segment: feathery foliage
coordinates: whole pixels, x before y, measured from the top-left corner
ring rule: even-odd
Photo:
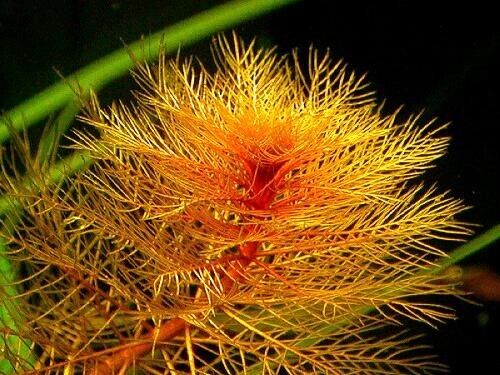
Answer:
[[[15,367],[46,373],[121,374],[132,368],[139,373],[235,374],[248,372],[255,365],[265,374],[428,373],[444,369],[426,353],[418,340],[405,332],[393,333],[387,327],[412,319],[433,325],[453,316],[448,308],[435,303],[427,296],[456,294],[454,283],[435,271],[445,254],[438,247],[441,240],[461,240],[470,230],[455,218],[464,208],[460,201],[414,181],[445,152],[448,140],[434,124],[420,124],[419,115],[401,122],[398,113],[384,115],[364,82],[328,56],[311,49],[307,67],[303,70],[295,53],[289,59],[241,42],[235,35],[232,40],[221,37],[214,42],[215,74],[190,61],[170,61],[162,53],[157,66],[138,63],[135,76],[140,87],[134,104],[116,103],[104,109],[93,95],[82,119],[92,128],[74,135],[75,148],[89,153],[95,164],[74,179],[49,187],[42,176],[27,186],[14,183],[6,167],[1,186],[25,207],[25,216],[15,233],[8,237],[10,259],[19,266],[21,294],[11,298],[20,309],[11,316],[21,322],[12,333],[27,340],[40,355],[34,369],[28,363],[16,363],[16,353],[8,353]],[[41,175],[27,157],[24,163],[34,176]]]

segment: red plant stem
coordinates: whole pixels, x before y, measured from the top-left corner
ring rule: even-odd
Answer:
[[[115,352],[113,355],[102,361],[97,363],[96,367],[89,373],[92,375],[110,375],[118,372],[125,367],[128,367],[136,358],[140,358],[152,349],[154,341],[160,343],[168,341],[177,336],[184,331],[187,323],[179,317],[172,319],[160,326],[158,330],[154,329],[143,336],[140,340],[147,340],[147,341],[133,346],[124,348]]]
[[[487,301],[500,301],[500,276],[486,267],[477,266],[475,267],[466,267],[463,271],[463,278],[462,276],[463,287],[466,291],[471,292],[476,296]]]
[[[154,329],[137,340],[140,341],[145,341],[133,346],[128,346],[115,352],[109,357],[97,363],[95,368],[91,370],[90,375],[110,375],[118,373],[123,369],[133,363],[135,359],[143,356],[147,353],[152,350],[154,343],[160,344],[168,341],[179,335],[184,331],[187,324],[182,318],[176,317],[161,325],[159,329]],[[236,281],[241,280],[244,276],[242,272],[246,266],[250,264],[256,256],[258,246],[258,242],[250,242],[240,245],[241,259],[230,265],[228,272],[221,278],[221,283],[225,291],[230,291]]]
[[[92,375],[109,375],[120,373],[138,358],[143,356],[150,351],[156,343],[161,344],[174,338],[184,332],[188,323],[178,316],[161,325],[159,329],[153,329],[136,341],[144,341],[132,346],[127,346],[121,349],[117,349],[112,355],[102,361],[98,361],[95,367],[90,373]],[[237,260],[228,262],[228,268],[221,281],[224,292],[230,292],[236,281],[242,280],[244,276],[243,272],[245,268],[255,260],[260,243],[254,241],[241,244],[239,247],[239,256]],[[275,195],[275,192],[271,183],[276,172],[275,168],[261,168],[254,166],[250,171],[255,174],[254,184],[251,190],[254,194],[249,206],[259,208],[268,208]]]

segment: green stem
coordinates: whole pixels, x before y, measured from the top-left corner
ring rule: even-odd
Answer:
[[[487,246],[500,239],[500,224],[497,224],[485,232],[459,247],[450,253],[448,257],[443,260],[439,265],[441,266],[433,270],[432,273],[437,273],[452,265],[456,264],[462,260],[474,254],[483,249]]]
[[[426,272],[434,273],[438,273],[468,257],[483,249],[487,246],[500,239],[500,224],[498,224],[488,230],[470,241],[451,252],[448,257],[441,262],[438,267]],[[303,339],[296,344],[297,349],[310,347],[319,343],[326,337],[330,335],[347,324],[347,321],[341,321],[328,325],[323,326],[321,330],[315,332],[313,336]],[[263,373],[263,364],[257,363],[246,370],[246,375],[258,375]],[[372,313],[376,309],[372,306],[362,306],[356,312],[360,316]],[[285,354],[287,360],[293,361],[297,354],[289,352]]]
[[[3,299],[0,303],[0,328],[7,327],[15,332],[19,327],[20,318],[18,312],[18,301],[14,298],[18,293],[17,287],[13,283],[16,279],[16,272],[9,261],[5,258],[0,256],[0,293]],[[7,352],[0,356],[0,374],[9,374],[15,372],[14,363],[17,361],[22,362],[26,362],[32,365],[36,362],[35,356],[31,353],[30,344],[29,342],[17,336],[4,333],[0,333],[0,347]],[[14,217],[8,225],[4,225],[3,232],[7,234],[13,230],[16,223]],[[7,245],[3,237],[0,234],[0,255],[7,249]],[[15,358],[11,361],[8,359],[11,354]]]
[[[5,239],[14,231],[22,216],[22,207],[16,199],[3,195],[0,199],[0,216],[4,216],[2,223],[2,232],[0,236],[0,291],[3,298],[0,302],[0,327],[6,327],[14,332],[20,329],[22,318],[19,313],[19,302],[14,297],[20,292],[14,283],[18,279],[16,271],[7,258],[1,255],[6,253],[8,248]],[[7,334],[0,338],[0,347],[9,352],[4,353],[4,358],[0,360],[0,374],[10,374],[14,372],[17,361],[26,363],[20,365],[21,369],[28,365],[33,366],[36,362],[36,357],[31,351],[30,342],[14,335]],[[71,103],[59,114],[53,125],[41,139],[39,144],[37,164],[44,165],[53,153],[53,148],[57,146],[58,139],[71,124],[78,109],[77,104]],[[64,160],[57,163],[50,169],[45,183],[51,184],[60,182],[64,177],[84,168],[89,164],[90,158],[83,154],[74,154]],[[27,175],[19,184],[28,189],[36,187],[31,178]],[[10,361],[9,356],[14,357]]]
[[[159,49],[162,44],[168,54],[174,51],[180,46],[192,44],[218,31],[227,29],[263,14],[272,10],[297,1],[298,0],[235,0],[218,6],[158,31],[150,36],[130,44],[128,50],[142,59],[149,61],[158,56]],[[84,91],[90,88],[97,90],[108,83],[126,74],[133,65],[128,52],[123,48],[100,59],[67,77],[65,81],[58,82],[7,112],[4,117],[0,119],[0,145],[9,138],[9,130],[3,122],[8,120],[17,131],[31,126],[65,105],[68,101],[73,100],[75,95],[69,84],[76,84]]]

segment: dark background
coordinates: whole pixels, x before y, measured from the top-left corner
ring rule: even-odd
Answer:
[[[329,48],[335,58],[344,58],[351,68],[361,74],[366,72],[380,100],[386,99],[386,108],[393,109],[403,104],[405,113],[418,112],[425,108],[426,118],[438,116],[441,123],[453,122],[447,133],[453,138],[449,153],[438,162],[438,167],[427,175],[430,180],[435,180],[473,207],[461,218],[481,225],[477,233],[499,223],[499,150],[497,137],[500,120],[499,90],[500,84],[500,23],[496,10],[485,2],[457,3],[394,1],[368,3],[331,1],[304,1],[249,22],[236,29],[247,41],[254,37],[264,46],[277,45],[282,53],[297,47],[305,53],[312,42],[319,49]],[[222,2],[217,1],[25,1],[1,0],[0,5],[0,109],[7,110],[58,80],[54,68],[67,75],[90,62],[122,46],[120,38],[128,42]],[[481,307],[454,301],[459,319],[427,334],[441,359],[450,365],[452,374],[500,374],[500,303],[485,301]],[[499,243],[489,247],[467,261],[471,264],[487,265],[500,273]],[[130,79],[123,79],[100,93],[101,98],[107,99],[128,96],[127,91],[134,86]],[[182,50],[183,55],[197,54],[206,62],[209,58],[208,41]]]

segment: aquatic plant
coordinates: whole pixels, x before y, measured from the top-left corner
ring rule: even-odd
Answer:
[[[28,188],[10,184],[27,214],[10,240],[10,259],[29,268],[28,276],[22,282],[24,293],[16,299],[24,323],[15,334],[30,340],[41,351],[37,366],[42,370],[87,371],[95,374],[120,373],[131,367],[149,372],[245,373],[255,364],[267,373],[287,373],[424,372],[441,369],[413,344],[408,335],[395,334],[383,339],[378,336],[385,326],[408,318],[432,324],[453,316],[447,308],[424,298],[431,294],[455,294],[454,284],[435,271],[443,255],[434,240],[458,240],[469,231],[455,218],[464,205],[447,195],[411,182],[444,153],[448,140],[434,124],[419,125],[419,116],[401,121],[397,113],[383,116],[366,84],[340,63],[333,64],[329,56],[310,50],[308,67],[301,68],[295,53],[290,60],[234,38],[220,38],[214,43],[215,73],[193,63],[168,60],[162,53],[156,67],[138,62],[135,77],[141,89],[135,93],[136,102],[102,108],[93,95],[82,119],[98,132],[80,131],[74,135],[75,146],[95,160],[90,169],[56,188],[32,181]]]
[[[132,103],[103,107],[92,93],[80,118],[90,127],[71,135],[76,152],[67,160],[56,162],[57,144],[53,139],[79,108],[70,104],[33,153],[27,140],[14,132],[22,125],[18,115],[10,117],[0,135],[12,137],[13,153],[3,151],[0,206],[4,231],[0,237],[9,246],[2,258],[0,344],[8,372],[70,373],[208,373],[212,374],[311,373],[430,373],[444,370],[417,335],[399,328],[412,320],[433,325],[454,316],[438,296],[460,294],[456,279],[443,270],[498,237],[498,227],[448,256],[440,249],[444,240],[463,240],[470,227],[456,219],[465,206],[435,186],[427,187],[416,180],[447,150],[446,128],[383,110],[363,78],[358,78],[342,63],[334,63],[329,55],[310,49],[308,63],[302,64],[296,52],[286,58],[233,37],[214,39],[215,71],[189,60],[167,58],[172,45],[161,45],[159,63],[153,66],[139,44],[129,48],[139,88]],[[87,102],[88,81],[80,85],[80,102]],[[26,104],[29,121],[40,114]],[[71,90],[57,86],[65,100]],[[71,177],[76,170],[89,169]]]

